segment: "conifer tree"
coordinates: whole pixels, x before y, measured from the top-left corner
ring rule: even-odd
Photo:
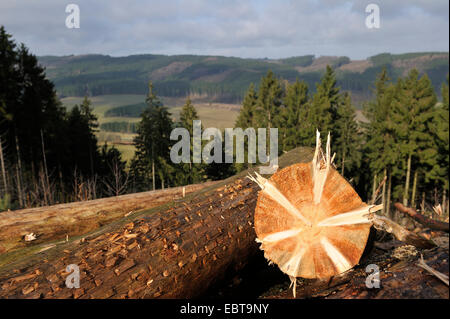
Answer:
[[[87,146],[89,154],[89,160],[91,172],[91,176],[95,176],[95,170],[98,159],[97,144],[97,139],[95,135],[96,130],[98,127],[97,116],[93,113],[93,109],[91,107],[91,102],[86,95],[80,106],[80,111],[85,123],[87,124],[89,135],[88,133]]]
[[[404,80],[400,78],[397,84],[397,91],[393,103],[393,110],[392,117],[395,124],[394,129],[398,138],[397,143],[397,149],[403,161],[405,174],[403,190],[403,202],[406,206],[410,203],[414,205],[416,190],[414,186],[410,193],[411,174],[414,172],[414,178],[413,185],[416,186],[418,182],[419,174],[423,175],[426,183],[435,177],[437,161],[437,151],[432,134],[432,121],[437,100],[434,90],[427,75],[423,75],[420,79],[418,70],[412,69]]]
[[[257,127],[270,129],[275,126],[276,119],[280,112],[280,107],[282,103],[283,91],[280,85],[279,81],[275,76],[272,71],[269,70],[266,76],[261,79],[261,81],[258,92],[256,105],[255,109],[256,119],[256,123]]]
[[[303,141],[308,138],[307,134],[311,131],[309,128],[310,123],[307,122],[309,104],[308,87],[306,83],[297,79],[293,84],[288,86],[284,100],[285,107],[281,115],[282,119],[280,125],[282,128],[284,137],[282,143],[283,151],[288,151],[303,144]]]
[[[254,127],[256,121],[255,117],[257,100],[258,100],[257,94],[253,83],[251,83],[243,101],[242,107],[239,114],[235,124],[235,128],[242,128],[243,130],[249,127]]]
[[[72,170],[76,168],[79,174],[86,178],[93,177],[95,176],[100,165],[100,154],[97,148],[97,139],[95,135],[95,130],[98,125],[97,121],[97,117],[93,114],[90,101],[86,96],[81,105],[76,105],[72,108],[67,117],[67,135],[68,139],[67,143],[68,149],[72,163],[70,166],[70,171],[66,174],[71,174]]]
[[[340,99],[339,88],[336,84],[336,78],[333,70],[328,64],[326,70],[319,84],[316,85],[316,92],[313,96],[309,113],[308,120],[310,124],[308,135],[310,137],[308,141],[306,141],[306,145],[313,146],[315,142],[315,131],[317,128],[324,137],[329,133],[333,131],[334,124],[337,114],[337,107]]]
[[[372,194],[381,180],[386,176],[387,180],[386,186],[383,190],[385,212],[389,213],[391,200],[392,176],[398,172],[397,168],[399,157],[397,149],[392,114],[392,105],[394,96],[396,92],[395,86],[391,83],[386,69],[384,68],[377,78],[375,85],[375,99],[364,106],[364,114],[369,122],[361,126],[365,130],[366,142],[364,149],[364,155],[367,160],[362,161],[368,163],[368,170],[367,174],[373,179],[373,183],[366,183],[372,185]],[[369,177],[365,180],[370,181]]]
[[[255,88],[253,83],[251,83],[247,92],[244,98],[241,110],[235,123],[235,128],[240,128],[245,131],[248,128],[255,128],[256,133],[257,122],[256,115],[256,106],[258,98]],[[244,145],[244,163],[235,163],[234,166],[236,171],[239,172],[247,168],[252,165],[248,160],[248,140],[249,139],[245,138]]]
[[[120,151],[116,148],[114,146],[110,147],[105,143],[101,149],[101,164],[99,170],[98,169],[99,174],[102,178],[102,182],[104,186],[103,194],[106,196],[117,196],[122,194],[126,192],[128,187],[129,175],[126,171],[126,161],[122,160],[122,155]]]
[[[444,210],[448,209],[445,202],[448,197],[449,185],[448,179],[449,173],[449,96],[448,75],[447,80],[441,87],[442,103],[436,107],[435,116],[433,122],[433,131],[438,151],[438,164],[436,168],[436,172],[437,178],[442,186],[443,190],[442,204],[444,205]]]
[[[182,109],[180,113],[180,126],[187,129],[189,133],[190,137],[190,163],[182,163],[178,164],[178,172],[177,183],[180,185],[184,185],[188,184],[199,183],[204,180],[205,168],[203,163],[193,163],[193,121],[199,119],[197,112],[189,97],[186,102]]]
[[[345,93],[337,109],[337,117],[338,119],[335,124],[335,128],[333,132],[337,137],[335,140],[336,162],[342,176],[346,176],[346,173],[349,172],[348,176],[356,176],[355,171],[359,166],[361,158],[361,153],[360,148],[361,144],[360,131],[356,118],[355,108],[352,104],[350,94]]]
[[[133,159],[131,163],[131,173],[137,190],[141,190],[148,189],[150,182],[153,190],[156,189],[156,182],[158,181],[163,189],[168,184],[165,182],[172,182],[173,176],[169,174],[170,160],[170,134],[173,127],[173,123],[170,117],[170,113],[153,91],[153,86],[151,82],[149,84],[149,92],[146,101],[148,106],[142,114],[142,117],[137,130],[137,135],[135,139],[136,151]]]

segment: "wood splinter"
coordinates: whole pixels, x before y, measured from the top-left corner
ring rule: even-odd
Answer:
[[[255,211],[255,230],[266,259],[278,265],[280,269],[290,277],[295,297],[296,277],[325,279],[347,271],[358,263],[366,245],[372,224],[371,215],[375,212],[382,209],[382,205],[366,205],[351,186],[332,166],[330,134],[328,136],[325,154],[321,150],[320,132],[317,132],[315,153],[312,162],[295,164],[277,172],[268,180],[257,174],[248,177],[261,187]]]

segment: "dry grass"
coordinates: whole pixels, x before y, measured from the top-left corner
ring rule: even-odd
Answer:
[[[354,60],[356,61],[351,61],[350,63],[342,65],[342,66],[338,68],[338,70],[345,71],[362,73],[368,68],[373,66],[373,64],[371,61],[367,60]]]

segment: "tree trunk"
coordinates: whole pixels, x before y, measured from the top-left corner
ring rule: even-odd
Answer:
[[[23,199],[24,199],[22,187],[22,169],[21,164],[20,149],[17,134],[15,137],[16,146],[17,158],[16,172],[17,178],[17,186],[19,203],[20,207],[24,207],[24,203]]]
[[[425,211],[425,199],[426,195],[425,197],[425,192],[422,192],[422,197],[421,210],[424,211]]]
[[[382,205],[369,205],[365,204],[347,181],[336,170],[331,167],[331,146],[330,139],[327,140],[326,153],[322,153],[319,133],[317,133],[317,140],[315,154],[311,163],[296,164],[277,172],[268,180],[255,173],[256,177],[251,177],[262,189],[257,201],[254,220],[257,240],[261,245],[265,258],[279,267],[281,271],[288,275],[293,283],[295,298],[296,277],[311,279],[327,279],[345,272],[352,268],[358,263],[363,252],[369,235],[372,224],[367,215],[382,209]],[[346,226],[349,226],[344,233],[341,228]],[[324,212],[318,217],[318,211]]]
[[[383,207],[382,214],[385,215],[386,215],[386,183],[383,183],[382,192],[382,203]],[[387,177],[387,170],[385,167],[384,172],[384,176],[383,180],[385,180]]]
[[[19,202],[19,205],[22,209],[24,206],[22,192],[21,184],[20,179],[21,179],[20,176],[19,166],[17,164],[16,166],[16,170],[17,188],[17,194]]]
[[[393,173],[389,172],[388,183],[387,204],[386,202],[387,216],[390,217],[392,220],[394,217],[392,213],[392,217],[390,213],[391,199],[391,189],[392,187],[391,182],[392,178],[392,174]]]
[[[152,160],[152,190],[155,190],[156,186],[155,188],[155,169],[154,160]]]
[[[403,201],[403,203],[406,207],[408,204],[408,200],[409,188],[410,180],[411,162],[412,156],[410,155],[408,156],[407,167],[406,178],[404,190]]]
[[[4,189],[4,193],[7,194],[8,192],[8,186],[6,176],[5,164],[4,163],[3,148],[1,138],[0,139],[0,160],[2,172],[3,183]]]
[[[446,214],[446,206],[447,208],[446,201],[447,201],[446,196],[446,190],[444,187],[443,192],[442,207],[442,213],[445,218]]]
[[[16,266],[26,271],[25,277],[11,269],[7,272],[0,270],[0,297],[21,298],[27,297],[62,298],[190,298],[201,295],[212,285],[243,268],[251,257],[260,251],[256,242],[253,227],[253,214],[260,187],[242,175],[221,182],[221,187],[198,194],[193,198],[189,198],[172,208],[153,211],[124,225],[115,226],[64,247],[64,252],[48,252],[46,264],[39,258],[32,264]],[[298,149],[280,158],[280,166],[286,166],[303,159],[306,163],[312,159],[311,149]],[[80,266],[80,289],[69,289],[65,287],[65,280],[68,275],[65,271],[68,264],[75,264]]]
[[[66,202],[65,201],[65,197],[64,199],[65,193],[65,188],[64,186],[62,173],[61,168],[59,162],[58,164],[58,172],[60,188],[60,194],[59,199],[60,203]]]
[[[411,199],[411,206],[415,209],[416,207],[415,202],[416,190],[418,178],[418,170],[415,170],[413,183],[413,187]]]
[[[376,182],[377,184],[377,174],[374,175],[373,184],[372,199],[372,204],[375,200],[377,186]]]
[[[48,170],[47,165],[45,150],[45,146],[44,142],[43,133],[42,129],[40,130],[41,134],[42,150],[43,157],[43,161],[45,176],[46,185],[44,189],[44,192],[48,194],[50,204],[53,204],[52,194],[51,194],[49,178]]]
[[[434,189],[434,206],[437,206],[438,204],[437,188],[436,186]],[[434,220],[435,216],[435,212],[433,208],[432,213],[432,217]]]

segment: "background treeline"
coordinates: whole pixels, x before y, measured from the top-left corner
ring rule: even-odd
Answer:
[[[326,64],[330,65],[336,72],[337,81],[342,90],[351,91],[353,97],[358,103],[372,95],[370,89],[376,76],[384,66],[388,68],[390,76],[395,80],[409,71],[414,66],[428,74],[434,86],[439,87],[448,72],[448,53],[430,52],[392,55],[388,53],[381,54],[371,57],[364,61],[352,61],[347,57],[315,57],[311,55],[279,59],[247,59],[232,57],[181,55],[177,56],[155,55],[148,54],[123,57],[113,57],[102,55],[90,55],[55,57],[49,56],[39,57],[39,62],[48,68],[47,75],[55,85],[60,96],[83,96],[87,94],[93,96],[109,94],[147,94],[147,82],[151,80],[158,95],[166,97],[184,97],[191,95],[205,96],[210,102],[241,103],[249,83],[257,83],[270,69],[279,76],[292,82],[298,77],[307,83],[312,92],[323,74]]]
[[[147,104],[145,103],[135,103],[137,104],[132,104],[121,106],[115,107],[105,112],[104,116],[107,117],[140,117],[143,111],[147,108]]]
[[[86,97],[81,105],[77,105],[67,112],[56,96],[54,86],[46,77],[43,68],[39,66],[36,57],[30,53],[24,45],[16,45],[4,28],[0,27],[0,168],[1,172],[0,191],[0,209],[48,205],[63,202],[89,199],[116,193],[121,180],[123,180],[125,164],[121,159],[121,154],[116,149],[105,147],[99,148],[94,134],[97,126],[97,120],[92,112],[89,101]]]
[[[136,133],[137,131],[137,127],[136,123],[130,122],[126,122],[120,121],[122,122],[111,122],[103,123],[100,125],[100,129],[104,131],[112,132],[127,133]]]

